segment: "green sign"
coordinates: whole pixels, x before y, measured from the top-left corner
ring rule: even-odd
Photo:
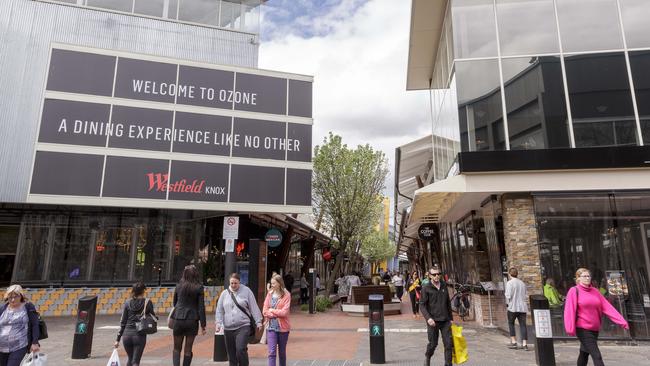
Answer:
[[[268,246],[272,248],[274,248],[280,246],[282,242],[282,234],[278,229],[272,228],[273,229],[269,229],[265,235],[265,242],[266,240]]]

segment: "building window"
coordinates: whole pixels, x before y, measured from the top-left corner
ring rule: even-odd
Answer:
[[[505,99],[508,116],[508,130],[511,150],[557,148],[570,148],[569,135],[569,125],[560,59],[558,56],[541,56],[543,57],[510,58],[502,60]]]
[[[454,0],[452,4],[453,37],[454,49],[454,55],[455,59],[486,57],[493,57],[497,56],[497,44],[496,29],[494,16],[494,4],[493,0]]]
[[[133,8],[133,0],[87,0],[87,6],[107,9],[125,12],[132,12]]]
[[[618,9],[616,0],[556,0],[563,51],[568,52],[578,52],[602,50],[615,50],[623,48],[622,38],[618,15]]]
[[[219,21],[218,23],[220,2],[219,1],[205,0],[181,0],[179,10],[179,20],[181,20],[196,23],[220,26]],[[224,2],[222,7],[226,8],[228,5]]]
[[[565,58],[567,81],[570,100],[574,134],[576,147],[614,146],[621,145],[637,145],[636,125],[625,58],[623,53],[609,53],[571,56]]]
[[[648,22],[648,14],[650,14],[650,2],[646,0],[619,0],[621,8],[621,12],[626,40],[626,44],[628,48],[633,48],[650,47],[650,39],[647,34],[650,34],[650,22]]]
[[[497,2],[497,13],[501,54],[505,56],[512,55],[524,55],[548,53],[559,53],[559,47],[555,14],[553,0],[502,0]]]
[[[466,126],[460,126],[461,139],[463,139],[464,130],[467,130],[468,149],[463,151],[505,150],[505,136],[503,122],[499,69],[497,59],[485,60],[455,62],[459,120],[466,121]]]
[[[149,16],[172,19],[176,19],[176,17],[178,6],[178,0],[135,0],[134,7],[134,12],[137,14],[141,14]]]

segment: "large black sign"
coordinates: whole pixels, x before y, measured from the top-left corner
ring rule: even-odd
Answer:
[[[303,77],[294,77],[272,72],[241,71],[237,69],[205,67],[149,59],[145,57],[110,55],[55,48],[52,52],[38,139],[39,143],[94,147],[93,153],[69,147],[63,152],[37,150],[30,193],[36,194],[166,200],[311,206],[311,171],[289,162],[311,162],[312,132],[311,120],[299,121],[312,115],[312,83]],[[259,113],[252,118],[232,117],[237,111]],[[265,166],[264,160],[282,161],[287,166]],[[230,163],[231,159],[252,159],[243,165]],[[147,156],[138,155],[137,150],[148,151]]]
[[[431,223],[424,223],[419,226],[418,231],[418,235],[421,240],[429,241],[433,240],[437,232],[436,225]]]

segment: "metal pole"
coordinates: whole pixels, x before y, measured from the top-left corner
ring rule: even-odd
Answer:
[[[491,290],[488,290],[488,300],[489,306],[490,324],[485,328],[496,328],[496,327],[493,322],[493,314],[491,300]]]

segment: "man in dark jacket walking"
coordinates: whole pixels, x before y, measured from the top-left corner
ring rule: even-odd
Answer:
[[[445,366],[452,366],[452,344],[451,327],[453,319],[450,300],[446,285],[441,279],[441,274],[439,269],[434,267],[428,271],[429,280],[427,284],[422,286],[420,301],[420,310],[427,323],[428,344],[425,354],[425,366],[430,366],[430,361],[438,344],[439,333],[441,334],[444,347],[445,357]]]

